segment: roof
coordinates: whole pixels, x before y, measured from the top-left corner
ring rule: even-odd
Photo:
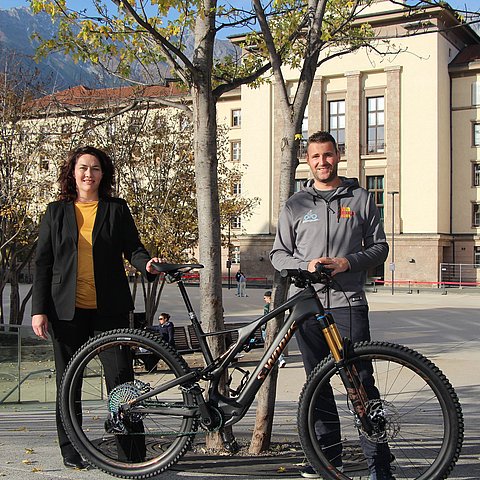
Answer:
[[[186,91],[173,82],[164,86],[159,85],[139,86],[126,86],[113,88],[95,89],[91,89],[82,85],[77,86],[42,97],[38,99],[34,102],[35,106],[40,108],[52,105],[78,106],[83,108],[88,105],[91,106],[99,106],[106,103],[114,101],[130,101],[143,99],[144,100],[166,97],[185,95]]]
[[[450,66],[454,66],[465,65],[471,62],[478,61],[480,60],[480,44],[472,44],[474,45],[469,45],[459,52],[450,64]]]

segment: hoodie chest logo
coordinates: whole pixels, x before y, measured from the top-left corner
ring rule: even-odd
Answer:
[[[304,215],[302,223],[316,222],[319,221],[318,215],[310,210]]]
[[[355,212],[350,209],[350,207],[346,207],[342,206],[341,209],[340,214],[340,218],[342,218],[349,219],[354,217],[355,216]]]

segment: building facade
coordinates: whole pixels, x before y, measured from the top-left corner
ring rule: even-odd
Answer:
[[[449,271],[449,277],[441,274],[448,264],[480,264],[480,38],[469,26],[461,24],[452,11],[433,6],[414,13],[380,0],[357,21],[367,21],[374,28],[376,36],[392,39],[382,55],[372,49],[365,49],[326,61],[317,71],[305,118],[304,137],[318,130],[329,130],[338,141],[342,157],[339,171],[341,175],[358,178],[362,186],[374,193],[390,244],[390,256],[386,264],[369,273],[389,281],[401,282],[416,281],[433,285],[444,280],[459,281],[455,271]],[[241,149],[242,160],[249,166],[242,182],[242,193],[260,195],[261,203],[254,216],[243,223],[237,237],[242,270],[249,276],[272,276],[267,254],[273,242],[278,213],[279,137],[275,122],[274,84],[268,84],[254,90],[244,85],[241,90]],[[301,153],[296,176],[298,183],[311,175]],[[298,72],[285,70],[285,75],[293,89],[298,78]],[[467,281],[478,282],[477,269],[471,268]]]

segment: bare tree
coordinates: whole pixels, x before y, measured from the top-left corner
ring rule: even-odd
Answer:
[[[46,126],[29,120],[33,111],[32,101],[41,86],[38,81],[37,72],[25,72],[13,54],[5,59],[0,76],[0,324],[6,321],[3,306],[3,295],[8,282],[10,286],[10,307],[9,324],[21,324],[25,308],[31,292],[21,299],[19,285],[21,274],[33,255],[36,240],[38,215],[37,198],[43,197],[51,183],[50,165],[44,154],[44,143],[47,135]]]

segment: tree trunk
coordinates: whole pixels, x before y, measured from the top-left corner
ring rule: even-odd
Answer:
[[[254,454],[258,454],[269,449],[273,430],[273,420],[275,408],[276,390],[278,375],[278,363],[273,371],[268,375],[257,396],[256,421],[249,449],[249,453]],[[272,302],[274,308],[284,302],[288,292],[288,285],[285,280],[280,277],[279,272],[275,271],[274,280],[274,286]],[[284,314],[268,322],[266,331],[265,350],[269,347],[272,341],[280,329],[284,321]]]
[[[12,325],[20,325],[23,319],[19,319],[20,302],[19,285],[18,279],[19,273],[17,269],[12,268],[10,272],[10,285],[11,289],[10,294],[10,308],[9,323]]]
[[[194,141],[196,186],[199,240],[199,261],[205,266],[200,272],[200,317],[204,331],[213,331],[223,329],[221,269],[221,238],[218,187],[218,179],[216,99],[213,95],[211,77],[213,65],[213,48],[215,36],[215,17],[216,1],[203,0],[203,12],[199,12],[195,22],[195,48],[192,61],[196,70],[191,89],[193,103]],[[215,336],[208,339],[213,357],[219,356],[225,349],[224,336]],[[207,448],[218,450],[223,447],[219,434],[207,434]]]
[[[19,317],[18,315],[19,320],[19,324],[23,323],[23,322],[25,311],[28,301],[32,295],[33,291],[33,284],[23,299],[19,310]]]

